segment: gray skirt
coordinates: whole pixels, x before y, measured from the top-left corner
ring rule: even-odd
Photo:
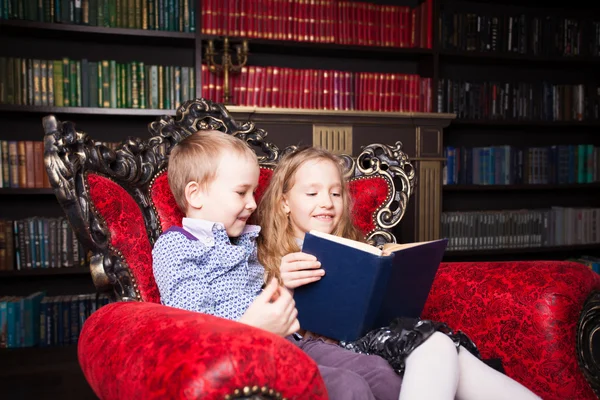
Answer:
[[[481,360],[481,356],[477,347],[469,337],[461,331],[454,332],[447,324],[428,320],[423,320],[416,318],[396,318],[387,326],[369,332],[361,338],[352,342],[340,342],[340,346],[346,349],[357,353],[377,355],[385,359],[396,372],[397,374],[402,375],[405,368],[405,360],[411,352],[428,339],[434,332],[440,332],[452,339],[458,350],[460,345]]]

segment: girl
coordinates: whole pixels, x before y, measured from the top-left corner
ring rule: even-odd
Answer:
[[[350,213],[351,207],[341,164],[337,157],[324,150],[308,147],[287,155],[278,164],[257,211],[261,234],[258,239],[258,257],[267,274],[267,281],[273,277],[292,292],[294,288],[317,281],[325,274],[315,257],[301,252],[305,232],[316,230],[361,241],[361,235],[353,225]],[[390,337],[394,336],[394,343],[403,345],[390,350],[394,357],[385,357],[391,362],[400,360],[401,367],[396,369],[403,377],[400,393],[388,393],[381,397],[372,385],[374,397],[378,399],[391,398],[403,400],[416,399],[540,399],[522,385],[488,366],[461,345],[465,337],[459,338],[441,324],[428,321],[404,321],[400,319],[395,321],[396,327],[371,333],[370,338],[380,342],[375,345],[375,350],[384,348]],[[345,348],[313,338],[303,339],[297,343],[320,365],[336,367],[338,354],[347,359],[344,368],[352,370],[360,365],[360,359],[352,361],[347,353],[356,354],[366,347],[373,351],[374,347],[364,346],[364,342],[345,344]],[[387,384],[376,377],[372,377],[367,383],[381,385]],[[388,372],[385,379],[393,381]],[[477,349],[470,348],[475,354]]]

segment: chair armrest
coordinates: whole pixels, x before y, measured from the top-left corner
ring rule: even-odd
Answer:
[[[317,366],[305,353],[288,341],[268,332],[233,321],[152,303],[138,302],[119,302],[106,305],[91,315],[84,324],[79,340],[78,351],[79,363],[88,382],[100,399],[162,399],[169,398],[192,399],[222,399],[245,389],[255,392],[272,390],[272,395],[263,398],[275,398],[277,392],[284,398],[297,398],[327,399],[327,393]]]
[[[600,334],[595,335],[589,324],[594,324],[600,329],[600,315],[596,306],[596,315],[583,318],[583,314],[589,314],[590,304],[600,300],[600,276],[582,264],[570,262],[546,261],[497,262],[441,263],[422,317],[447,323],[452,329],[465,331],[478,346],[484,358],[501,358],[507,374],[525,385],[546,400],[571,398],[584,399],[596,399],[589,383],[595,381],[589,375],[598,371],[598,359],[585,366],[580,352],[585,352],[585,347],[592,348],[591,341],[600,341]]]

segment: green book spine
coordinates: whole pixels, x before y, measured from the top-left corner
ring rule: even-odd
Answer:
[[[136,26],[136,22],[135,18],[136,14],[135,9],[135,0],[127,0],[128,5],[127,6],[127,28],[134,29]]]
[[[27,64],[27,60],[25,59],[21,59],[20,71],[21,79],[21,96],[22,104],[24,105],[28,105],[28,83]]]
[[[111,108],[110,89],[110,63],[108,60],[104,60],[101,62],[102,76],[102,107],[107,108]]]
[[[116,0],[116,5],[115,3],[116,10],[120,11],[116,14],[115,24],[116,22],[116,27],[123,28],[127,26],[123,23],[123,18],[125,14],[122,11],[123,3],[124,1],[126,2],[127,0]]]
[[[174,82],[174,86],[173,90],[174,94],[174,103],[176,109],[181,103],[181,71],[182,67],[176,66],[174,67],[173,68]]]
[[[41,84],[41,73],[40,60],[34,58],[33,63],[33,71],[34,93],[34,105],[38,106],[42,105]],[[10,80],[10,74],[9,77]]]
[[[133,104],[133,94],[132,81],[133,77],[132,68],[132,62],[130,62],[125,65],[127,65],[126,90],[126,107],[128,108],[132,108]]]
[[[134,27],[137,29],[142,29],[142,11],[141,0],[135,0],[134,21]]]
[[[189,2],[190,14],[189,13],[190,23],[190,32],[196,32],[196,14],[197,10],[196,9],[196,5],[197,1],[195,0],[188,0]]]
[[[82,64],[80,60],[76,60],[75,62],[76,72],[76,100],[78,108],[83,106],[83,99],[82,82],[83,84]]]
[[[45,106],[49,105],[48,100],[49,99],[48,92],[48,75],[47,60],[40,60],[40,76],[41,98],[41,105]]]
[[[78,62],[75,60],[69,60],[70,74],[69,78],[70,82],[70,87],[69,96],[71,107],[75,107],[79,106],[78,101],[78,86],[79,84],[78,79],[77,68]]]
[[[121,68],[120,69],[120,97],[121,95],[120,106],[122,108],[127,108],[127,65],[125,64],[120,64]]]
[[[98,96],[97,94],[98,107],[104,107],[103,86],[103,74],[102,61],[101,61],[97,63],[97,82]]]
[[[72,106],[70,95],[70,87],[71,85],[70,80],[70,76],[69,59],[64,57],[62,61],[63,65],[63,94],[64,98],[63,100],[65,108]]]
[[[117,106],[117,72],[116,61],[111,59],[110,64],[110,103],[112,108],[116,108]]]
[[[138,73],[139,81],[138,79],[139,99],[139,108],[146,109],[146,99],[147,95],[146,88],[146,70],[145,66],[143,62],[138,62]]]
[[[131,100],[132,108],[139,108],[139,93],[138,82],[139,84],[138,77],[138,65],[134,60],[131,64]]]
[[[64,102],[63,79],[63,69],[61,60],[53,60],[53,76],[54,86],[53,84],[55,106],[60,107],[64,107]]]
[[[116,0],[110,0],[109,3],[109,9],[108,22],[110,27],[116,27],[116,15],[118,11],[116,7]]]
[[[55,102],[54,81],[54,64],[53,60],[47,60],[46,63],[47,72],[46,76],[47,82],[47,94],[48,92],[47,105],[50,106],[55,106]]]
[[[194,67],[190,67],[189,70],[190,93],[190,98],[188,99],[194,99],[197,97],[196,94],[196,88],[195,71]]]

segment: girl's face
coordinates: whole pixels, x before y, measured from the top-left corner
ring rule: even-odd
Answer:
[[[312,230],[328,233],[332,233],[338,225],[343,212],[342,184],[339,169],[332,161],[325,159],[307,161],[297,169],[294,179],[294,184],[290,191],[284,195],[283,202],[284,211],[289,214],[295,237],[299,239],[304,239],[305,233]]]

